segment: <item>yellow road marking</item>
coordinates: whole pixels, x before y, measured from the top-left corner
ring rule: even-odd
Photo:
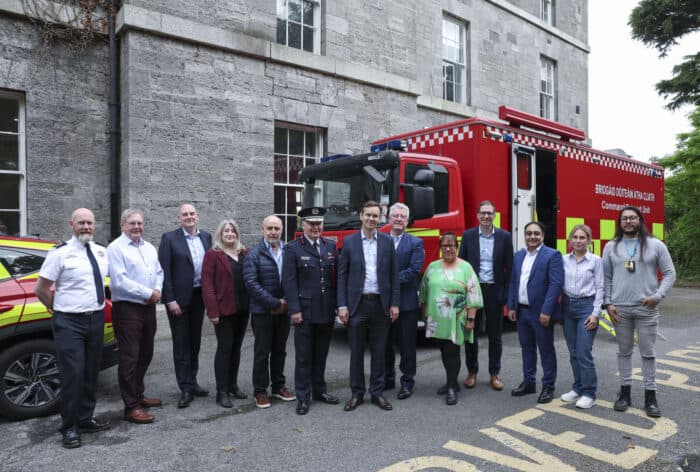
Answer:
[[[656,383],[686,390],[700,393],[700,387],[686,384],[690,378],[686,375],[679,372],[661,369],[657,369],[656,372],[668,375],[669,379],[656,379]],[[640,368],[633,368],[632,379],[642,381],[643,379]]]

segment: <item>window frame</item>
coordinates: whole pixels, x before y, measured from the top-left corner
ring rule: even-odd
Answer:
[[[540,117],[554,121],[557,121],[557,109],[556,102],[557,98],[556,61],[545,56],[540,56],[540,76],[539,99]]]
[[[314,54],[320,54],[321,48],[321,36],[320,32],[321,22],[321,4],[319,0],[276,0],[277,8],[277,23],[275,35],[276,35],[275,42],[282,45]],[[303,8],[300,9],[301,13],[301,21],[290,20],[288,4],[290,1],[301,4],[308,3],[313,5],[313,25],[305,24],[303,18]],[[292,46],[289,45],[289,22],[300,25],[300,47]],[[313,31],[313,43],[311,51],[304,49],[304,36],[303,32],[305,27],[311,27]],[[277,36],[279,33],[280,20],[284,23],[285,27],[284,35],[285,39],[284,43],[279,42]],[[282,13],[284,16],[279,15]]]
[[[540,0],[540,19],[545,23],[552,26],[555,26],[554,15],[555,17],[555,7],[554,0]]]
[[[448,14],[443,14],[442,21],[441,48],[442,82],[442,98],[446,101],[468,105],[469,103],[469,61],[468,22]],[[449,40],[452,44],[456,43],[446,36],[446,24],[451,24],[457,27],[459,32],[459,49],[461,53],[461,61],[446,57],[445,52],[445,43]],[[446,69],[450,67],[461,72],[461,83],[454,80],[454,74],[451,82],[452,94],[452,100],[447,97],[448,86],[448,81],[446,75]]]
[[[325,129],[323,128],[287,122],[277,121],[274,124],[274,129],[273,136],[276,135],[277,129],[291,130],[304,132],[304,148],[301,154],[290,153],[290,143],[289,134],[287,134],[286,143],[286,153],[276,152],[277,150],[273,142],[273,203],[274,213],[283,220],[284,226],[282,238],[285,242],[293,239],[294,232],[297,228],[297,224],[289,225],[290,220],[296,222],[296,214],[300,210],[303,203],[301,196],[304,186],[303,182],[292,183],[290,177],[290,157],[302,157],[304,165],[301,168],[313,165],[306,160],[313,159],[313,164],[318,163],[321,156],[325,155]],[[279,156],[286,156],[286,182],[277,182],[274,175],[276,163],[275,162]],[[288,193],[289,189],[295,189],[299,194],[294,213],[288,213],[289,200]],[[313,133],[315,149],[314,155],[306,155],[307,133]],[[284,213],[277,211],[278,204],[277,199],[277,190],[280,188],[285,189],[283,207]]]
[[[27,205],[26,192],[26,130],[25,126],[26,114],[26,103],[24,93],[5,90],[0,89],[0,97],[18,101],[18,128],[16,133],[0,130],[0,134],[13,136],[17,136],[17,149],[18,155],[17,170],[0,169],[0,175],[14,175],[19,176],[18,194],[18,208],[8,208],[0,207],[0,212],[17,212],[19,215],[19,235],[23,235],[27,233],[27,222],[26,209]],[[4,191],[0,188],[0,192]]]

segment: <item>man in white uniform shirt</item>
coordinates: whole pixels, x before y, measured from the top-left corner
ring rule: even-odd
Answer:
[[[144,397],[144,377],[153,356],[154,337],[156,330],[156,305],[160,300],[164,276],[155,248],[143,239],[144,222],[143,211],[136,209],[127,209],[122,213],[121,222],[122,234],[108,246],[109,268],[113,306],[113,324],[119,347],[119,358],[118,377],[121,394],[125,405],[124,417],[128,421],[138,424],[151,423],[155,418],[144,409],[161,405],[161,399]]]
[[[107,254],[104,247],[92,242],[95,228],[95,217],[89,209],[79,208],[74,211],[69,222],[73,235],[69,241],[58,246],[50,251],[40,270],[35,292],[40,301],[53,313],[52,321],[55,347],[61,385],[61,414],[62,422],[60,430],[63,436],[63,447],[74,448],[81,446],[80,433],[96,432],[108,429],[110,424],[99,422],[93,415],[96,402],[96,388],[103,345],[105,291],[103,283],[108,267]],[[50,290],[55,282],[55,293]]]

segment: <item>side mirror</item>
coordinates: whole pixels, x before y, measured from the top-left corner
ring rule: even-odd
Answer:
[[[405,203],[410,209],[410,218],[411,222],[416,219],[424,219],[433,217],[434,213],[434,188],[427,186],[406,186],[404,189]]]

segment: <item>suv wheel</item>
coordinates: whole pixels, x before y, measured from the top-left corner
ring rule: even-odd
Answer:
[[[60,387],[59,373],[54,348],[54,342],[50,339],[36,339],[19,343],[11,347],[0,354],[0,414],[11,419],[23,419],[50,414],[58,410],[59,405]]]

